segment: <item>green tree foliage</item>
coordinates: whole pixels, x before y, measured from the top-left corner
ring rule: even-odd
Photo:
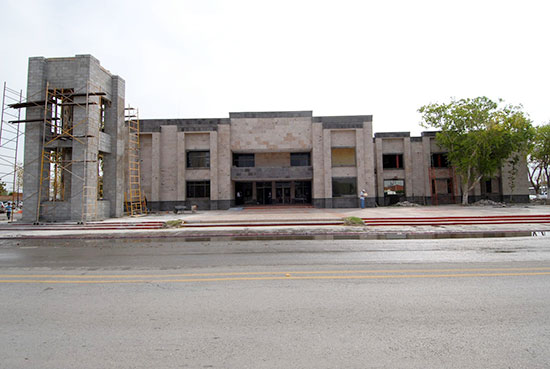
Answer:
[[[0,181],[0,195],[7,195],[6,183],[5,183],[2,181]]]
[[[535,189],[537,193],[540,193],[540,189],[543,184],[548,185],[550,178],[550,123],[546,124],[535,128],[536,132],[532,140],[532,143],[530,147],[529,158],[529,162],[530,166],[529,171],[529,179],[532,185]]]
[[[530,119],[522,110],[521,106],[508,105],[500,106],[486,97],[478,97],[473,99],[453,100],[449,103],[424,105],[418,110],[422,115],[422,125],[426,128],[430,127],[439,130],[436,136],[437,143],[448,150],[448,159],[461,179],[462,201],[463,206],[468,203],[468,194],[481,179],[493,177],[507,161],[512,167],[512,178],[517,165],[527,149],[529,140],[533,134],[533,129]]]

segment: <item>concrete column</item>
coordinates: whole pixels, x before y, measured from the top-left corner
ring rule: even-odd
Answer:
[[[219,190],[218,185],[218,163],[216,159],[218,156],[218,136],[216,131],[211,131],[209,135],[210,141],[210,158],[211,156],[210,165],[210,208],[214,210],[218,209]]]
[[[331,138],[331,129],[323,129],[323,144],[324,152],[323,150],[324,172],[324,191],[325,207],[332,208],[332,177]]]
[[[160,133],[154,132],[152,135],[152,144],[151,157],[152,167],[151,190],[151,197],[150,201],[156,202],[160,201],[159,193],[160,187],[159,188],[160,182]]]
[[[377,192],[377,197],[380,205],[383,205],[384,197],[384,180],[383,157],[383,147],[381,138],[375,138],[376,162],[376,170]]]
[[[404,137],[403,147],[404,153],[403,153],[405,181],[405,194],[406,198],[412,200],[411,198],[413,195],[413,169],[411,147],[411,142],[410,137]]]
[[[159,197],[159,201],[175,201],[177,197],[177,156],[174,154],[177,153],[177,141],[178,135],[177,130],[177,126],[173,125],[161,126],[159,155],[160,159]]]
[[[24,138],[25,142],[24,147],[24,195],[23,222],[33,222],[37,221],[38,192],[40,187],[41,159],[43,144],[43,122],[35,122],[26,124]],[[45,58],[41,57],[29,58],[27,90],[27,101],[34,101],[44,100],[45,96],[46,82],[45,72],[46,64]],[[30,107],[26,109],[26,119],[39,119],[43,117],[44,107]],[[47,196],[47,189],[43,189],[42,194],[42,200]]]
[[[177,135],[177,201],[185,201],[186,197],[186,182],[185,178],[186,172],[186,160],[185,137],[185,132],[178,132]]]
[[[317,199],[322,200],[324,205],[325,191],[324,193],[325,185],[324,150],[323,149],[323,128],[322,123],[312,123],[312,150],[311,157],[313,173],[312,190],[312,201],[315,207],[322,205],[315,202]]]
[[[124,195],[127,190],[126,166],[129,161],[127,149],[129,133],[125,123],[124,113],[125,97],[125,82],[120,76],[113,76],[111,83],[111,105],[106,108],[105,115],[105,133],[111,137],[111,154],[105,154],[104,163],[104,199],[110,201],[110,217],[121,217],[124,213]]]
[[[217,139],[217,154],[218,176],[218,194],[219,209],[228,209],[231,205],[231,201],[234,197],[234,191],[231,178],[232,155],[230,141],[230,124],[218,124]],[[216,157],[211,155],[212,159]]]
[[[375,206],[376,190],[375,165],[374,156],[374,148],[372,126],[372,122],[363,122],[363,135],[362,139],[364,143],[364,153],[365,168],[366,188],[368,195],[367,206]]]
[[[423,159],[424,186],[424,196],[427,201],[431,204],[431,183],[430,176],[429,172],[431,167],[431,138],[426,136],[422,137]]]
[[[356,144],[355,142],[356,150],[356,154],[357,176],[357,188],[358,194],[363,189],[367,189],[366,156],[365,149],[364,134],[363,129],[356,129],[355,134]]]

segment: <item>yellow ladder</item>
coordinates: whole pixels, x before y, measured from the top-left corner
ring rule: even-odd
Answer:
[[[147,211],[143,203],[141,190],[140,171],[139,148],[140,144],[139,139],[139,114],[137,109],[130,107],[125,109],[125,120],[129,129],[128,152],[128,185],[127,192],[125,197],[127,214],[134,216],[145,214]]]

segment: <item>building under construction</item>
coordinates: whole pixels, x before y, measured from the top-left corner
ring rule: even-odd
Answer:
[[[422,204],[460,203],[460,191],[455,173],[447,162],[445,152],[436,144],[434,132],[425,132],[419,137],[411,137],[408,132],[372,133],[372,115],[348,116],[314,116],[311,111],[251,112],[229,113],[229,117],[213,119],[138,119],[136,110],[125,108],[125,85],[123,79],[108,72],[89,54],[68,58],[30,57],[26,98],[8,105],[12,109],[26,109],[26,117],[9,120],[11,126],[24,125],[24,201],[23,222],[72,220],[82,222],[145,212],[144,204],[152,211],[172,210],[177,206],[197,205],[201,209],[226,209],[237,206],[310,205],[316,207],[358,207],[358,193],[364,188],[367,192],[367,206],[386,205],[405,200]],[[471,193],[472,202],[484,198],[500,201],[528,202],[527,166],[521,165],[514,184],[510,183],[510,168],[503,168],[496,177],[482,182]]]

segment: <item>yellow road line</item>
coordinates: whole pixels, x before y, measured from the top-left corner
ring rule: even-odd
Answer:
[[[38,284],[103,284],[126,283],[182,283],[205,282],[234,281],[256,281],[279,280],[332,280],[355,279],[401,279],[424,278],[449,278],[472,277],[491,277],[514,276],[533,276],[550,275],[550,272],[530,272],[528,273],[476,273],[454,274],[410,274],[388,275],[355,275],[311,276],[283,276],[261,277],[246,277],[224,278],[202,278],[180,279],[138,279],[130,280],[126,279],[120,280],[113,279],[109,280],[38,280],[26,279],[0,280],[1,284],[19,283]]]
[[[364,274],[387,273],[425,273],[470,272],[490,272],[495,271],[499,272],[506,271],[550,271],[550,267],[526,267],[524,268],[472,268],[438,269],[417,269],[363,270],[339,270],[317,271],[281,271],[259,272],[237,272],[203,273],[160,274],[131,274],[125,275],[121,274],[103,275],[92,275],[46,274],[0,274],[0,278],[76,278],[80,279],[95,278],[158,278],[181,277],[202,277],[225,276],[243,276],[266,275],[284,275],[289,274],[293,275],[314,274]]]

